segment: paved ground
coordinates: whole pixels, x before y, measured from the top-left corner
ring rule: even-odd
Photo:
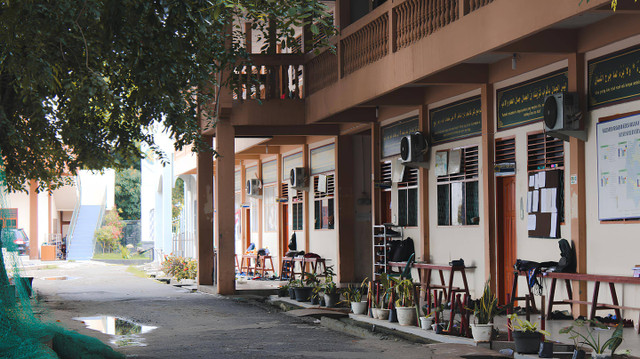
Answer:
[[[194,293],[148,279],[138,277],[127,271],[127,266],[111,265],[95,262],[80,262],[66,263],[56,262],[56,268],[29,270],[28,274],[35,276],[34,287],[47,309],[46,318],[57,320],[66,327],[98,338],[108,344],[114,337],[85,328],[82,323],[71,318],[101,315],[111,315],[126,318],[141,324],[155,326],[159,328],[142,335],[147,346],[129,346],[116,348],[131,357],[146,358],[280,358],[285,357],[310,358],[488,358],[484,355],[497,356],[497,353],[466,345],[438,344],[425,345],[376,336],[363,339],[330,330],[312,321],[305,321],[288,316],[268,306],[236,298],[227,298],[201,293]],[[69,280],[44,280],[56,276],[69,276]]]

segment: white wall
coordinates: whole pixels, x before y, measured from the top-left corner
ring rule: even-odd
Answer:
[[[598,187],[596,125],[601,118],[640,110],[640,100],[604,107],[590,111],[587,117],[588,131],[588,140],[585,146],[586,207],[587,225],[587,273],[631,276],[633,266],[640,264],[638,256],[640,245],[638,241],[637,234],[640,229],[640,223],[636,222],[628,223],[617,222],[601,223],[598,218]],[[640,287],[632,285],[616,285],[618,295],[621,305],[640,306]],[[640,43],[640,35],[585,54],[587,61]],[[610,300],[609,291],[601,289],[600,294],[604,302]],[[628,318],[636,317],[636,313],[625,313]],[[591,293],[591,286],[587,293]]]
[[[98,171],[91,171],[81,170],[78,175],[81,188],[81,205],[101,205],[106,195],[106,203],[105,201],[106,210],[110,210],[114,208],[115,178],[115,171],[112,169],[105,169],[102,173]]]

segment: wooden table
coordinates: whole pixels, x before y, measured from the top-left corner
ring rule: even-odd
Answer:
[[[271,256],[267,255],[247,254],[243,254],[240,263],[240,272],[244,272],[248,274],[250,272],[257,274],[258,269],[263,278],[265,272],[275,272]],[[267,260],[270,264],[270,268],[266,268]],[[258,266],[258,259],[260,262],[260,266]]]
[[[443,264],[434,264],[423,262],[415,262],[412,267],[418,269],[419,269],[420,281],[422,287],[427,295],[427,304],[431,306],[431,298],[429,294],[434,289],[442,290],[444,295],[449,303],[453,300],[453,293],[459,292],[469,295],[468,283],[466,275],[466,269],[471,269],[476,267],[455,266]],[[453,284],[455,273],[460,273],[463,283],[463,287],[454,287]],[[406,266],[406,262],[389,262],[388,266],[392,268],[403,268]],[[431,275],[433,271],[437,271],[440,279],[440,284],[432,284],[431,279]],[[448,282],[445,279],[444,271],[449,271]]]
[[[594,319],[597,311],[604,310],[613,310],[620,321],[622,321],[621,310],[633,310],[640,311],[640,307],[624,306],[620,305],[614,284],[640,284],[640,278],[626,276],[588,274],[549,272],[543,272],[538,276],[542,278],[551,278],[551,283],[549,293],[549,300],[547,312],[547,319],[551,319],[552,310],[555,305],[570,305],[572,310],[574,304],[579,304],[590,305],[590,319]],[[574,299],[572,288],[571,281],[586,282],[594,282],[594,288],[591,300],[584,300]],[[600,287],[603,282],[608,284],[611,297],[612,303],[602,303],[598,300]],[[568,299],[560,300],[556,300],[555,292],[558,280],[564,281],[566,287]],[[515,272],[514,285],[512,291],[512,298],[515,298],[515,284],[519,275],[526,276],[528,272],[522,271]]]

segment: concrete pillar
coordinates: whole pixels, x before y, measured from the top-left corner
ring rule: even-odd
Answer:
[[[38,216],[38,204],[37,181],[31,179],[30,183],[29,194],[29,214],[30,218],[29,233],[29,243],[30,247],[29,252],[29,259],[39,259],[39,247]]]
[[[482,216],[484,233],[485,263],[485,279],[491,279],[490,285],[495,294],[497,286],[496,284],[497,272],[496,247],[496,235],[495,204],[496,200],[495,195],[494,156],[495,145],[494,126],[494,92],[492,84],[483,84],[481,87],[481,116],[482,124],[481,155],[481,180],[483,191],[483,197]]]
[[[198,275],[198,285],[213,285],[213,272],[214,268],[213,255],[213,246],[214,228],[213,224],[214,214],[213,191],[213,154],[209,151],[198,153],[197,160],[197,226],[196,231],[197,245]],[[212,143],[212,136],[203,136],[203,140],[208,144]]]
[[[421,261],[430,262],[429,211],[429,180],[428,176],[429,172],[428,168],[420,168],[419,171],[418,201],[419,207],[419,213],[418,222],[420,231],[421,251],[420,253],[416,253],[416,261]],[[420,107],[419,118],[419,130],[425,135],[429,133],[429,129],[428,106],[424,105]]]
[[[235,172],[235,154],[234,144],[235,130],[229,120],[224,119],[217,122],[215,148],[218,154],[216,160],[215,193],[214,197],[216,213],[214,220],[216,229],[215,241],[217,253],[216,283],[218,294],[230,295],[235,293],[235,269],[234,265],[235,245],[235,190],[234,186]]]
[[[337,273],[338,277],[338,281],[343,283],[355,281],[355,219],[355,199],[353,187],[353,170],[354,166],[353,159],[353,136],[337,136],[335,156],[336,168],[335,174],[338,187],[336,193],[339,195],[334,197],[335,205],[335,210],[334,215],[337,219],[336,223],[338,234],[337,238],[338,244]]]
[[[570,198],[565,192],[565,203],[570,202],[571,239],[575,245],[577,262],[577,273],[587,273],[586,220],[585,155],[585,142],[572,136],[569,143],[570,152],[569,161],[570,178],[576,178],[575,183],[570,183]],[[586,114],[586,106],[585,61],[584,54],[571,54],[568,58],[568,92],[578,92],[581,113]],[[574,296],[583,301],[587,301],[587,290],[586,283],[574,280],[573,287]],[[574,304],[572,312],[576,315],[587,316],[587,306],[583,304]]]

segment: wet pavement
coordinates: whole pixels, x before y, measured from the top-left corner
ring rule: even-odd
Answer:
[[[46,320],[57,321],[63,326],[97,338],[130,357],[143,358],[276,358],[288,357],[309,358],[472,358],[480,356],[498,356],[496,352],[463,344],[418,344],[381,335],[373,335],[361,338],[328,329],[312,319],[301,319],[288,316],[268,305],[241,296],[223,297],[191,291],[137,276],[127,266],[90,262],[57,262],[54,268],[29,269],[26,273],[35,277],[33,285],[44,308],[41,313]],[[44,278],[63,277],[75,278],[72,280],[48,280]]]

